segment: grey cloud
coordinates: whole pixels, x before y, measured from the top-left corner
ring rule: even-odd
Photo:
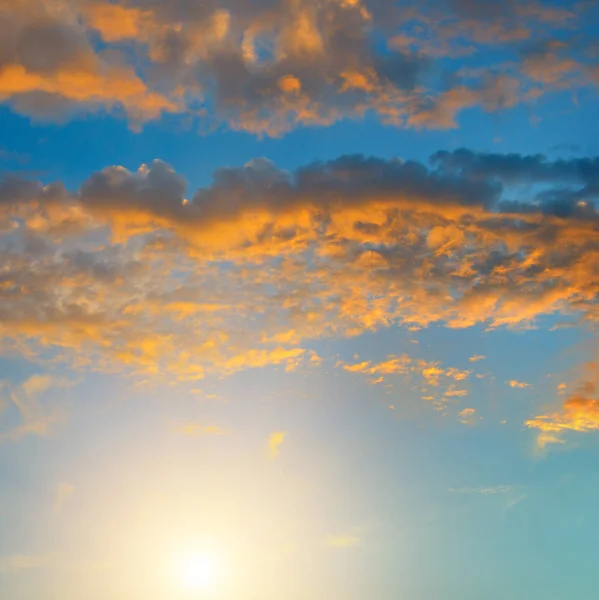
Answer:
[[[187,202],[185,181],[169,164],[156,160],[134,173],[119,167],[110,167],[93,174],[74,197],[84,206],[103,211],[123,211],[134,208],[159,217],[168,217],[174,221],[188,224],[238,215],[251,208],[266,208],[274,214],[288,210],[295,206],[307,205],[327,210],[337,203],[348,205],[365,202],[374,196],[390,202],[401,197],[435,203],[441,207],[445,204],[491,206],[499,197],[500,188],[496,185],[437,173],[416,162],[395,159],[384,160],[356,155],[307,166],[294,173],[283,171],[266,159],[256,159],[240,168],[225,168],[214,171],[212,186],[198,190]]]
[[[118,211],[133,208],[151,214],[187,223],[238,214],[250,208],[266,208],[275,214],[296,206],[305,205],[327,210],[337,204],[349,206],[373,199],[394,202],[403,198],[413,203],[423,202],[423,211],[429,203],[442,211],[444,206],[478,207],[496,218],[502,214],[551,214],[562,217],[596,218],[592,202],[599,192],[599,158],[579,158],[550,160],[543,155],[487,154],[462,149],[451,152],[438,152],[430,157],[430,168],[418,162],[353,155],[302,167],[293,173],[281,170],[267,159],[256,159],[241,167],[220,168],[214,172],[212,186],[200,189],[187,200],[187,181],[165,162],[156,160],[134,172],[118,167],[109,167],[90,176],[78,192],[68,194],[60,184],[46,186],[12,176],[4,179],[0,185],[0,198],[3,203],[16,203],[36,199],[48,203],[75,201],[83,206],[103,211]],[[543,184],[543,190],[527,193],[527,200],[513,200],[508,197],[513,186]]]
[[[77,103],[65,98],[60,94],[41,91],[34,91],[30,92],[16,94],[11,98],[11,103],[14,111],[19,114],[31,117],[34,122],[46,122],[61,123],[70,119],[75,115],[81,112],[81,108]],[[90,102],[89,108],[94,105]]]
[[[437,0],[421,5],[368,0],[356,2],[296,0],[244,1],[133,0],[126,3],[103,3],[98,0],[52,3],[51,7],[36,0],[22,0],[17,11],[11,3],[0,3],[0,21],[6,34],[0,42],[0,63],[19,67],[45,77],[73,68],[96,78],[96,91],[88,96],[71,93],[46,80],[39,87],[18,94],[9,85],[0,98],[22,113],[39,118],[64,118],[78,107],[88,111],[123,106],[136,125],[165,111],[197,113],[197,105],[202,105],[201,117],[216,125],[222,124],[263,135],[280,135],[299,125],[327,125],[345,118],[362,118],[367,111],[375,112],[382,121],[396,126],[443,128],[453,127],[462,109],[479,106],[488,111],[504,110],[526,100],[530,77],[540,71],[522,54],[521,64],[506,64],[506,52],[512,53],[511,45],[539,43],[549,32],[574,25],[576,15],[564,14],[559,20],[557,8],[534,2],[523,3],[459,0]],[[456,69],[451,60],[490,45],[498,52],[486,55],[490,62],[465,81],[448,82]],[[576,49],[565,49],[558,62],[550,63],[555,76],[535,78],[537,95],[558,88],[569,65],[568,58]],[[132,29],[119,32],[125,18],[117,13],[99,18],[93,16],[104,7],[122,7],[131,12]],[[128,48],[116,62],[120,75],[111,69],[114,64],[100,48],[119,49]],[[125,72],[131,86],[122,86],[118,80]],[[591,72],[593,66],[582,61],[579,71]],[[287,76],[295,79],[291,87],[281,84]],[[106,85],[112,76],[117,78],[115,85]],[[138,90],[129,97],[123,89]],[[576,86],[588,84],[581,78]]]
[[[497,179],[509,184],[555,183],[594,184],[599,181],[599,157],[587,158],[550,160],[543,154],[529,155],[485,153],[478,153],[465,149],[449,152],[444,151],[434,154],[430,159],[432,165],[447,173],[455,173],[465,178],[481,180]]]
[[[187,185],[183,177],[177,174],[171,166],[161,160],[155,160],[148,166],[143,166],[136,173],[132,173],[120,167],[109,167],[100,172],[95,173],[82,185],[79,196],[82,203],[88,206],[94,206],[100,209],[114,209],[125,208],[129,206],[135,206],[150,212],[174,216],[181,214],[185,192]]]
[[[33,181],[25,180],[15,175],[5,175],[0,181],[0,204],[15,204],[36,199],[42,192],[42,186],[39,182]]]
[[[58,22],[47,20],[39,20],[31,23],[22,29],[17,37],[15,47],[15,59],[29,71],[39,73],[53,73],[66,66],[74,65],[78,62],[86,59],[93,60],[93,52],[83,32],[74,27]]]

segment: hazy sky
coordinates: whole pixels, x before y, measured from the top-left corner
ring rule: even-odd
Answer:
[[[599,374],[595,328],[599,319],[599,43],[599,7],[594,3],[479,0],[0,0],[0,599],[7,600],[555,600],[597,597]]]

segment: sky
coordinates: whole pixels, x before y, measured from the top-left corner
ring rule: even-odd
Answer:
[[[599,7],[595,2],[462,0],[0,0],[0,599],[5,600],[552,600],[595,598],[599,436],[599,342],[599,141]]]

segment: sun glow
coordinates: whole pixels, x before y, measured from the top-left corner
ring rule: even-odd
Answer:
[[[222,574],[221,566],[214,556],[203,553],[189,553],[177,558],[175,562],[175,577],[180,587],[187,591],[204,591],[213,590],[217,585]]]

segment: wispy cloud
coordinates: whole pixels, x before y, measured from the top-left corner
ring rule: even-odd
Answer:
[[[515,380],[510,380],[506,381],[506,384],[513,388],[521,389],[528,388],[532,387],[532,385],[528,383]]]
[[[462,495],[470,495],[486,497],[491,497],[499,499],[502,505],[504,513],[510,511],[528,498],[528,494],[527,487],[522,485],[495,485],[493,486],[480,486],[480,487],[449,489],[450,493]]]
[[[72,385],[72,381],[59,377],[37,374],[18,384],[14,384],[10,382],[4,382],[3,388],[13,406],[17,409],[21,422],[17,425],[11,425],[6,429],[0,431],[0,441],[17,441],[29,435],[48,436],[51,432],[53,427],[65,419],[65,410],[62,404],[43,402],[43,396],[52,389],[63,390]]]
[[[469,359],[470,362],[476,362],[487,359],[485,355],[476,355],[476,354],[472,356]]]

